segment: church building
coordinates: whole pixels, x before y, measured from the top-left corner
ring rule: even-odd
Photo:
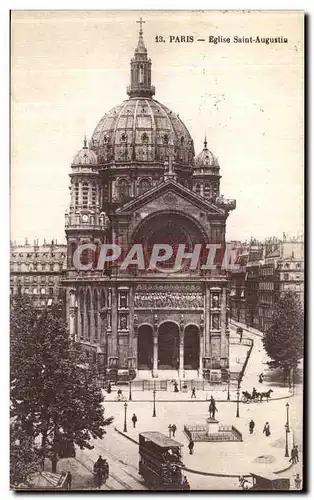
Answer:
[[[226,200],[220,193],[220,167],[217,159],[209,149],[205,138],[203,150],[196,156],[191,135],[179,116],[154,98],[155,92],[151,76],[152,63],[144,43],[141,20],[138,42],[130,64],[130,84],[127,88],[128,98],[108,111],[100,120],[88,142],[85,138],[82,149],[74,156],[70,176],[71,201],[66,216],[65,228],[67,243],[67,268],[62,283],[67,293],[67,314],[70,336],[80,342],[83,350],[103,374],[144,378],[210,378],[213,373],[218,377],[229,367],[228,286],[227,274],[218,263],[214,269],[202,269],[200,261],[194,269],[183,263],[179,271],[173,269],[173,258],[158,264],[155,269],[143,269],[132,265],[123,270],[116,261],[99,270],[96,265],[88,270],[79,270],[74,264],[74,254],[82,244],[93,244],[99,249],[106,243],[118,244],[124,251],[139,243],[146,249],[151,249],[157,244],[167,244],[174,248],[184,243],[186,253],[192,252],[195,244],[225,246],[226,219],[235,206],[235,200]]]

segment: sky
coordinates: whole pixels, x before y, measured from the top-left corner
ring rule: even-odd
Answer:
[[[25,238],[65,241],[64,213],[69,204],[69,176],[72,158],[82,146],[85,132],[89,138],[103,115],[126,98],[126,87],[129,83],[129,64],[137,43],[139,25],[135,23],[141,15],[144,20],[144,40],[152,61],[152,83],[156,88],[155,98],[178,114],[191,133],[197,154],[202,150],[205,133],[209,148],[219,159],[221,170],[221,191],[226,198],[237,199],[237,207],[227,219],[227,240],[241,240],[286,234],[295,235],[303,231],[303,186],[304,156],[303,131],[303,14],[297,11],[248,12],[188,11],[16,11],[12,13],[11,34],[11,239],[23,244]],[[288,44],[220,43],[207,43],[210,35],[225,37],[288,37]],[[183,43],[169,43],[170,35],[205,38],[206,42]],[[155,37],[164,36],[166,43],[156,43]]]

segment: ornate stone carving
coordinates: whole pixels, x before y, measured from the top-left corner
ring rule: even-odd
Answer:
[[[134,304],[135,308],[161,308],[186,309],[203,308],[203,293],[190,292],[186,293],[180,292],[162,291],[164,292],[151,292],[147,293],[143,292],[135,294],[134,300]]]
[[[163,197],[163,201],[168,205],[175,206],[177,203],[177,199],[172,193],[168,193]]]

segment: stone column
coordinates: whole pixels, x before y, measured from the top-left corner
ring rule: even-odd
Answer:
[[[129,291],[128,292],[128,298],[129,320],[129,332],[128,355],[128,368],[131,369],[136,369],[136,362],[137,356],[135,356],[136,346],[135,347],[134,336],[134,315],[133,292],[133,287],[130,287]]]
[[[158,377],[158,320],[157,315],[154,315],[153,328],[153,371],[152,376],[154,377]]]
[[[138,318],[136,314],[134,314],[133,327],[133,353],[135,361],[134,362],[134,368],[137,372],[138,368]]]
[[[205,364],[204,368],[208,369],[210,368],[211,350],[211,337],[210,332],[211,328],[210,319],[211,321],[210,310],[210,290],[209,286],[205,285],[206,286],[205,291],[205,302],[204,335],[204,349],[205,351],[204,356],[205,360]]]
[[[179,339],[179,378],[183,378],[184,372],[184,319],[182,314],[181,316],[180,322]]]
[[[199,338],[199,366],[198,375],[201,379],[203,375],[203,367],[204,347],[204,317],[202,314],[200,319]]]
[[[111,292],[111,301],[112,320],[111,329],[112,333],[111,334],[112,338],[111,345],[111,356],[114,357],[118,357],[117,333],[118,327],[118,314],[117,305],[118,307],[117,300],[117,289],[116,287],[112,287]]]
[[[76,294],[74,290],[71,290],[70,293],[69,315],[69,335],[71,340],[75,341],[77,336],[76,325],[77,312],[76,299]]]
[[[227,304],[226,287],[222,287],[221,300],[221,349],[220,353],[221,361],[221,367],[227,367],[228,365],[228,336],[226,331],[227,329],[226,319],[227,309]]]

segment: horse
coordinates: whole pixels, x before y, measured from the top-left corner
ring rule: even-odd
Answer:
[[[263,398],[267,398],[266,399],[268,403],[270,396],[271,398],[271,393],[274,391],[271,389],[266,392],[263,392],[259,394],[261,403],[263,399]]]

